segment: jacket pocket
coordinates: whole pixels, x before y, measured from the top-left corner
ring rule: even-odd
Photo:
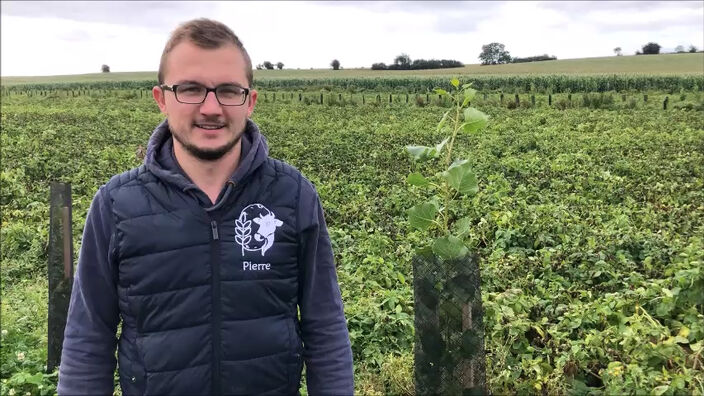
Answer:
[[[140,396],[145,394],[146,385],[145,382],[145,378],[138,375],[132,369],[126,368],[128,369],[120,369],[120,385],[122,390],[122,394],[126,396],[130,396],[135,395]]]
[[[132,327],[130,333],[135,335],[129,341],[125,343],[125,350],[119,352],[119,365],[120,385],[122,389],[123,395],[144,395],[146,392],[146,371],[142,362],[143,358],[141,354],[140,327],[137,323],[136,328]],[[128,314],[138,323],[138,303],[132,295],[130,285],[127,289]],[[123,328],[123,335],[126,333]]]
[[[138,359],[138,351],[134,350],[131,357],[127,354],[122,354],[119,359],[119,370],[120,384],[123,395],[144,395],[146,390],[146,377],[145,372],[135,360]]]

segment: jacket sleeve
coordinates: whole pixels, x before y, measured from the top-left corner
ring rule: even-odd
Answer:
[[[325,222],[323,210],[318,195],[308,180],[302,179],[299,200],[298,218],[300,243],[299,262],[300,269],[299,284],[299,303],[308,393],[312,395],[352,395],[354,391],[353,368],[351,346],[338,283],[331,244]]]
[[[113,227],[110,201],[105,188],[101,187],[93,200],[87,216],[70,302],[63,343],[57,391],[59,395],[77,395],[81,394],[100,395],[112,395],[114,388],[116,331],[119,320],[118,298],[116,287],[117,276],[111,258]]]

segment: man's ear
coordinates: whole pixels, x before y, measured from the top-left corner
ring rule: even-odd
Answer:
[[[165,93],[164,91],[161,87],[157,86],[153,86],[152,91],[153,97],[159,108],[162,114],[167,115],[165,99]]]
[[[249,94],[247,106],[248,106],[247,115],[250,118],[252,114],[256,103],[258,94],[256,90],[252,89]]]

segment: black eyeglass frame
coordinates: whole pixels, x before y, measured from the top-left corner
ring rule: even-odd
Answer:
[[[180,103],[187,104],[202,104],[205,100],[210,92],[213,92],[219,104],[223,106],[241,106],[245,104],[250,92],[250,88],[239,87],[238,85],[230,84],[223,84],[212,88],[199,84],[187,83],[189,84],[176,84],[170,85],[162,84],[158,86],[161,88],[173,92],[176,100]],[[244,95],[243,102],[237,105],[233,104],[223,104],[220,100],[217,93],[217,89],[224,86],[236,86],[244,91]],[[179,86],[183,86],[186,85],[197,85],[202,87],[206,90],[205,94],[200,102],[184,102],[179,99],[176,91]]]

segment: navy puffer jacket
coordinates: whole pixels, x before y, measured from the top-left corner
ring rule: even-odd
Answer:
[[[181,394],[297,394],[304,362],[310,394],[349,394],[353,393],[351,349],[333,259],[321,205],[313,186],[293,167],[268,157],[266,142],[251,119],[242,138],[242,161],[215,204],[183,174],[173,156],[173,144],[167,121],[159,125],[151,137],[144,165],[112,178],[96,195],[88,215],[66,327],[58,390],[59,395],[111,393],[113,385],[115,333],[120,317],[123,323],[117,352],[121,387],[125,395]]]

